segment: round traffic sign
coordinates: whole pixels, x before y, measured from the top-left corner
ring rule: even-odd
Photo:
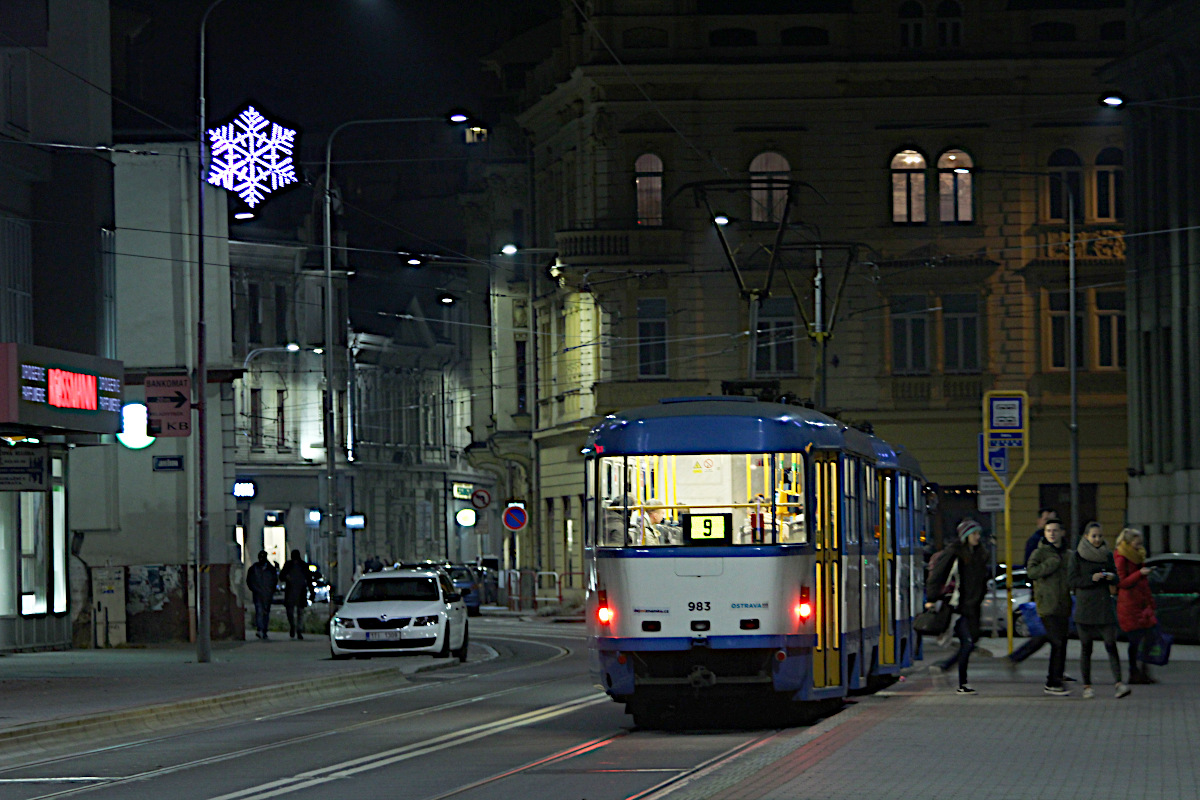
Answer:
[[[490,505],[491,499],[491,494],[486,490],[481,488],[475,490],[472,494],[470,500],[473,507],[477,509],[483,509]]]
[[[528,515],[526,510],[523,506],[517,505],[509,505],[506,509],[503,515],[503,523],[505,528],[512,531],[517,531],[521,530],[526,526],[528,519]]]

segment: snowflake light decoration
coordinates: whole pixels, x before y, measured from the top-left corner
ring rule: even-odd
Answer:
[[[208,130],[212,159],[207,182],[234,192],[252,208],[265,199],[267,194],[297,181],[292,155],[295,145],[296,131],[272,122],[250,105],[231,123]]]

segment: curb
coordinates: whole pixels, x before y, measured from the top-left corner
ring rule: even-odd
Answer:
[[[0,731],[0,750],[9,751],[24,746],[28,749],[45,749],[42,740],[53,736],[53,744],[61,744],[64,737],[95,736],[102,733],[128,733],[132,730],[155,731],[189,722],[226,718],[234,715],[259,713],[277,707],[294,708],[296,699],[309,698],[327,701],[342,696],[347,697],[385,685],[393,687],[408,683],[406,676],[457,666],[461,663],[456,659],[448,659],[443,663],[424,665],[415,670],[405,671],[396,666],[301,680],[114,711],[26,724]]]

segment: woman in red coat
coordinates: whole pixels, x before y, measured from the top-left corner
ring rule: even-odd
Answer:
[[[1129,644],[1130,684],[1155,683],[1144,663],[1139,663],[1137,659],[1139,645],[1147,632],[1158,624],[1155,614],[1155,604],[1147,577],[1151,570],[1143,564],[1146,554],[1140,531],[1127,527],[1119,535],[1116,541],[1114,558],[1118,575],[1117,613],[1119,626],[1128,636]]]

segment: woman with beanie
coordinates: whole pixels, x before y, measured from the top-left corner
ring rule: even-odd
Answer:
[[[1146,554],[1140,531],[1127,527],[1119,535],[1116,541],[1115,565],[1118,577],[1117,614],[1119,626],[1127,635],[1129,643],[1128,656],[1130,667],[1130,684],[1148,684],[1157,682],[1150,676],[1145,664],[1139,665],[1137,658],[1139,646],[1146,633],[1158,624],[1155,612],[1155,605],[1147,577],[1151,570],[1144,565]]]
[[[1093,642],[1098,638],[1103,639],[1115,685],[1115,695],[1118,699],[1130,695],[1130,688],[1121,681],[1121,667],[1116,643],[1117,635],[1117,620],[1113,608],[1110,588],[1117,586],[1117,575],[1113,557],[1104,540],[1100,524],[1093,521],[1086,524],[1083,538],[1068,560],[1068,582],[1075,594],[1075,620],[1081,646],[1080,663],[1084,685],[1083,698],[1090,699],[1094,697],[1091,679],[1091,658]]]
[[[981,608],[989,575],[989,552],[981,543],[983,529],[974,519],[964,518],[957,527],[958,541],[949,546],[949,553],[940,559],[931,577],[932,586],[944,587],[953,573],[957,573],[949,600],[956,615],[953,629],[960,642],[958,651],[932,668],[943,673],[957,662],[959,683],[957,693],[970,694],[976,692],[968,683],[968,662],[970,654],[981,635]]]

